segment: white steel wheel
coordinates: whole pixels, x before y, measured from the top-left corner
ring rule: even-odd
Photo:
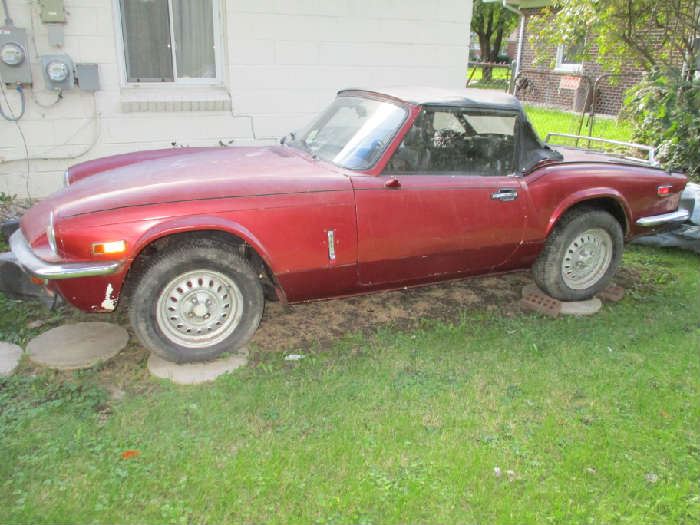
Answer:
[[[163,289],[157,301],[156,310],[156,318],[157,326],[165,337],[172,342],[183,347],[192,349],[210,347],[228,338],[238,326],[243,315],[244,304],[243,295],[234,281],[226,275],[218,271],[201,269],[187,272],[172,279]]]
[[[565,250],[561,265],[562,278],[566,286],[574,290],[584,290],[593,286],[605,276],[613,258],[613,240],[611,236],[604,228],[591,228],[576,236]]]

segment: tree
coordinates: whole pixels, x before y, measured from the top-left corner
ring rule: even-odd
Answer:
[[[504,8],[499,3],[485,3],[481,0],[474,0],[471,24],[471,30],[478,36],[480,48],[480,62],[496,62],[499,53],[504,39],[516,26],[518,19],[516,14]],[[492,69],[487,67],[483,72],[483,81],[491,80]]]
[[[531,39],[538,55],[542,55],[546,48],[559,45],[571,45],[584,34],[584,54],[596,47],[598,61],[613,72],[619,72],[622,64],[631,62],[647,70],[674,71],[688,81],[697,69],[696,61],[700,50],[693,44],[700,35],[700,0],[553,0],[551,5],[530,20]]]
[[[683,171],[696,180],[700,180],[700,79],[696,79],[700,49],[697,43],[700,36],[700,0],[552,0],[551,5],[530,21],[531,37],[537,55],[542,56],[555,45],[572,46],[574,42],[583,42],[584,55],[595,49],[597,61],[612,72],[620,72],[623,64],[633,64],[641,67],[647,71],[646,79],[629,91],[625,105],[626,116],[632,120],[634,127],[634,140],[656,146],[658,159],[665,168]]]

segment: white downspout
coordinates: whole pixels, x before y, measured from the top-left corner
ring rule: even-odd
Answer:
[[[516,55],[516,63],[515,76],[517,76],[520,71],[521,67],[521,61],[523,46],[523,41],[525,26],[525,18],[521,10],[512,6],[507,3],[508,0],[502,0],[502,6],[506,9],[516,14],[520,17],[520,21],[519,34],[518,45]]]
[[[515,75],[517,76],[521,69],[521,63],[523,47],[523,43],[525,27],[525,16],[521,13],[517,52],[516,55],[516,66]]]

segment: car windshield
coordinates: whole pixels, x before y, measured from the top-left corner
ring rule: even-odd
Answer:
[[[408,111],[393,103],[354,96],[340,96],[308,126],[287,143],[291,146],[307,151],[315,157],[330,162],[347,169],[360,170],[372,167],[382,154],[406,118]]]

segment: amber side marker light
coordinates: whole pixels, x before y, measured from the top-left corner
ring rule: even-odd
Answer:
[[[672,186],[668,185],[662,185],[657,187],[657,195],[661,197],[663,197],[671,195]]]
[[[123,241],[118,241],[99,243],[94,243],[92,246],[92,250],[93,254],[98,255],[118,254],[122,253],[126,251],[126,242],[122,240]]]

